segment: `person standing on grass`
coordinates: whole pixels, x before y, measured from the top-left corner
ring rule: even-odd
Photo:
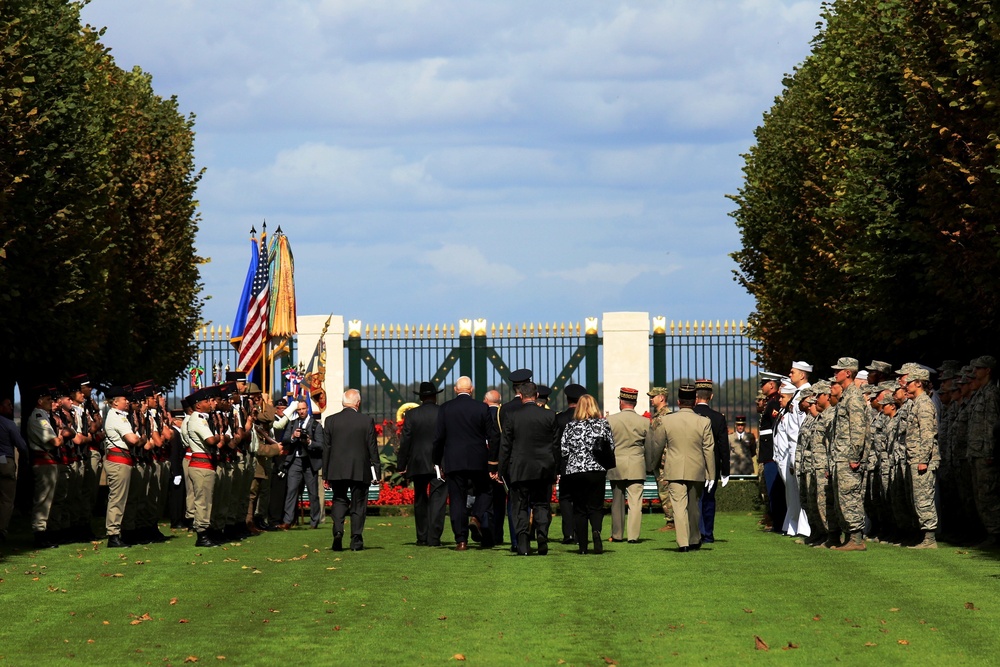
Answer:
[[[378,485],[381,478],[381,465],[377,447],[374,418],[359,411],[361,401],[360,392],[352,388],[344,392],[342,400],[343,410],[327,417],[319,436],[322,440],[322,465],[324,485],[332,490],[333,500],[332,516],[333,522],[333,535],[332,550],[341,552],[344,527],[344,518],[350,508],[351,524],[351,537],[350,550],[363,551],[363,533],[367,508],[367,486]]]
[[[559,514],[562,520],[562,544],[572,544],[576,542],[574,530],[573,504],[559,479],[558,488]],[[581,385],[573,383],[565,386],[563,393],[566,398],[568,406],[566,410],[557,413],[556,418],[561,438],[563,429],[573,420],[576,406],[581,396],[586,393],[586,389]],[[565,473],[564,467],[565,459],[561,463],[560,475]]]
[[[448,488],[451,524],[455,539],[457,551],[467,551],[470,532],[487,549],[493,547],[493,511],[491,471],[497,469],[498,428],[486,404],[474,399],[471,377],[463,376],[458,378],[454,388],[456,396],[442,405],[439,411],[434,442],[433,461],[443,472]],[[470,515],[466,502],[469,495],[474,497]]]
[[[638,389],[622,387],[619,394],[619,412],[609,416],[608,420],[613,436],[616,467],[608,471],[607,478],[610,482],[612,490],[611,520],[611,542],[623,542],[627,536],[628,543],[638,543],[641,528],[643,484],[645,480],[645,443],[650,421],[635,412],[638,394]],[[626,497],[627,501],[627,530],[626,525]]]
[[[729,483],[730,469],[730,453],[728,443],[728,431],[727,420],[723,414],[711,408],[709,404],[714,397],[714,385],[711,379],[700,379],[695,382],[696,396],[694,412],[711,420],[714,444],[715,466],[714,484],[703,493],[701,499],[701,517],[700,521],[701,539],[702,543],[714,543],[714,526],[716,506],[715,495],[719,486],[725,487]]]
[[[935,499],[935,489],[940,457],[937,439],[938,426],[937,409],[928,394],[930,386],[929,372],[919,367],[908,375],[906,389],[908,396],[914,403],[908,418],[906,445],[906,460],[911,483],[913,505],[923,539],[912,548],[937,548],[935,533],[938,521]]]
[[[414,493],[413,507],[417,546],[440,546],[445,520],[447,489],[444,479],[436,473],[433,462],[433,444],[436,433],[438,412],[437,396],[440,392],[432,382],[421,382],[417,392],[422,404],[405,412],[398,455],[398,467],[400,474],[413,483]]]
[[[573,504],[574,528],[580,554],[588,554],[588,522],[593,540],[593,552],[597,554],[603,553],[602,530],[605,482],[607,471],[595,459],[593,453],[595,445],[600,439],[607,439],[617,452],[609,420],[603,418],[595,399],[587,393],[578,399],[573,419],[561,433],[561,457],[563,461],[561,481]],[[637,396],[637,390],[631,390],[633,396]],[[639,504],[641,508],[641,484]],[[645,418],[637,417],[645,423]]]
[[[694,412],[695,398],[695,385],[681,385],[678,394],[678,411],[666,415],[650,429],[647,444],[647,460],[660,461],[654,471],[666,484],[673,510],[676,529],[675,534],[679,552],[695,551],[701,548],[701,535],[699,527],[700,509],[700,498],[704,489],[714,487],[715,469],[714,442],[710,420]]]
[[[836,372],[834,379],[842,390],[837,409],[831,453],[831,464],[833,476],[833,486],[838,512],[840,530],[847,534],[846,544],[832,548],[843,551],[856,551],[867,550],[863,539],[864,517],[863,501],[864,491],[864,462],[868,459],[864,449],[868,410],[861,391],[853,380],[859,365],[855,358],[842,357],[832,367]]]
[[[3,396],[0,400],[0,546],[6,541],[7,531],[15,500],[17,481],[16,453],[22,466],[27,462],[28,452],[27,445],[21,435],[13,419],[14,412],[12,396]]]
[[[492,473],[493,477],[503,476],[511,486],[512,505],[515,521],[518,555],[529,555],[529,523],[532,516],[537,537],[537,554],[545,556],[548,552],[548,530],[550,522],[550,497],[558,469],[559,451],[559,435],[554,412],[536,404],[537,389],[533,382],[522,384],[521,394],[524,405],[501,419],[503,426],[499,462],[499,473]]]

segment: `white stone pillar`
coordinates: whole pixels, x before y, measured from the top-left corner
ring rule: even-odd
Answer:
[[[297,362],[301,362],[307,370],[328,317],[330,322],[324,338],[326,346],[326,370],[324,388],[327,399],[326,409],[322,412],[324,417],[342,410],[341,398],[345,388],[344,347],[345,324],[343,316],[312,315],[297,317]]]
[[[647,395],[650,381],[650,321],[648,312],[613,312],[603,314],[602,326],[603,344],[603,391],[602,404],[605,411],[610,414],[618,412],[618,394],[621,387],[630,387],[639,391],[636,411],[641,414],[649,409],[649,399]]]

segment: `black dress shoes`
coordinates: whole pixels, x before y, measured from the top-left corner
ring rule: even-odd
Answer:
[[[107,544],[108,548],[127,548],[131,546],[131,545],[124,542],[119,534],[108,535],[108,540]]]
[[[351,551],[360,551],[364,550],[363,540],[360,536],[356,535],[351,537],[352,539],[350,547]]]
[[[332,551],[343,551],[343,533],[335,533],[334,536],[331,548]]]

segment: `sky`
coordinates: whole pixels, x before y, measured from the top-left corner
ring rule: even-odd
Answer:
[[[781,90],[781,79],[806,57],[820,17],[820,0],[671,0],[667,2],[403,0],[91,0],[82,13],[84,22],[108,29],[102,40],[123,70],[138,66],[152,74],[155,91],[196,116],[196,164],[206,171],[198,189],[201,219],[196,252],[212,261],[202,266],[206,322],[231,326],[249,262],[249,228],[283,229],[293,247],[299,316],[334,313],[373,324],[457,323],[459,319],[485,318],[490,322],[575,322],[610,311],[645,311],[674,320],[742,320],[753,310],[753,299],[734,281],[731,254],[741,245],[728,195],[740,189],[742,160],[765,113]]]

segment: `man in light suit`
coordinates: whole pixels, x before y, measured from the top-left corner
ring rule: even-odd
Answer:
[[[733,433],[729,434],[729,440],[731,459],[731,472],[736,475],[752,475],[756,473],[753,460],[757,453],[757,447],[755,435],[746,429],[747,421],[745,415],[737,415],[735,422],[735,428]]]
[[[437,396],[440,392],[432,382],[421,382],[417,392],[422,404],[405,412],[398,455],[398,467],[401,474],[413,483],[414,493],[414,518],[417,546],[441,546],[441,537],[444,527],[447,492],[446,483],[435,469],[433,461],[433,445],[436,432],[438,411]]]
[[[715,469],[714,441],[710,419],[694,413],[695,395],[695,385],[681,385],[678,394],[678,411],[666,415],[648,432],[646,445],[650,455],[647,460],[662,461],[662,469],[658,471],[661,478],[667,482],[668,491],[674,514],[676,539],[679,552],[695,551],[701,547],[699,525],[701,496],[704,489],[714,487]]]
[[[537,389],[533,382],[522,384],[521,394],[524,405],[501,420],[503,425],[499,462],[499,473],[509,482],[517,539],[517,554],[525,556],[529,554],[529,518],[533,513],[538,555],[548,554],[548,531],[550,520],[550,500],[560,454],[558,429],[554,412],[536,405]]]
[[[367,504],[367,486],[379,484],[381,468],[377,447],[374,421],[372,417],[359,412],[360,394],[357,389],[347,389],[342,398],[343,410],[327,417],[324,423],[323,476],[325,485],[333,491],[333,542],[331,550],[341,551],[344,528],[344,520],[349,508],[351,517],[351,551],[363,551],[363,534]]]
[[[609,470],[607,476],[612,488],[612,504],[611,508],[612,528],[611,536],[612,542],[624,542],[626,515],[626,496],[628,501],[627,524],[627,538],[629,543],[637,543],[640,535],[642,508],[642,493],[646,470],[645,459],[645,442],[650,420],[636,413],[635,408],[637,401],[638,389],[621,387],[619,397],[619,412],[608,417],[612,432],[616,462],[616,467]]]
[[[489,472],[496,469],[497,462],[498,428],[486,404],[472,398],[473,386],[470,377],[463,376],[457,379],[454,389],[456,397],[444,403],[438,413],[436,433],[434,441],[433,460],[444,472],[450,500],[450,515],[457,551],[467,551],[469,534],[480,541],[483,548],[491,548],[494,543],[492,492]],[[465,500],[470,494],[475,497],[470,516]]]

